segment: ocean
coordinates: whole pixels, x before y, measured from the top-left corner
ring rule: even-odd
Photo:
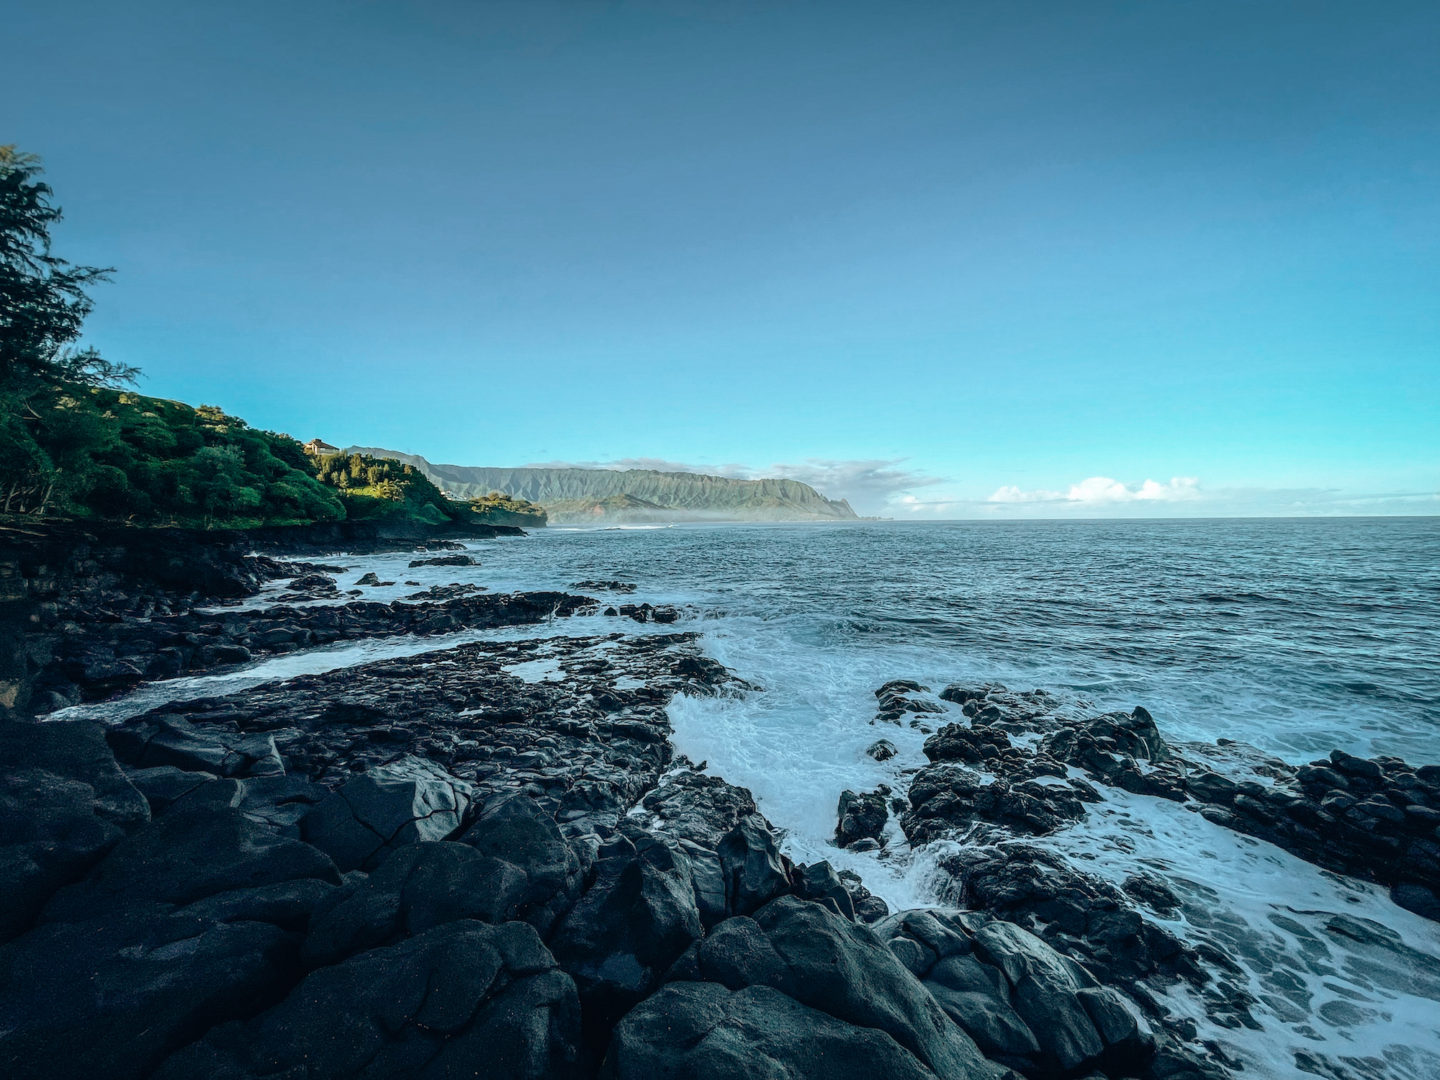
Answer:
[[[1049,690],[1077,713],[1146,707],[1171,743],[1233,739],[1297,764],[1339,748],[1360,755],[1394,754],[1414,763],[1440,762],[1440,518],[931,523],[882,522],[546,529],[524,539],[474,542],[479,568],[407,568],[408,555],[344,556],[343,589],[368,570],[398,582],[472,581],[495,591],[566,588],[584,579],[619,579],[639,586],[625,601],[681,605],[687,614],[676,626],[642,627],[597,616],[439,638],[375,641],[280,657],[243,672],[157,684],[119,702],[82,711],[114,717],[157,702],[489,636],[699,630],[705,650],[761,689],[736,697],[680,699],[670,709],[677,749],[727,780],[749,787],[797,862],[821,858],[854,870],[895,908],[941,904],[947,883],[935,864],[944,844],[911,854],[897,841],[883,854],[850,853],[831,845],[840,791],[904,786],[908,771],[925,763],[918,729],[874,725],[876,689],[893,678],[915,679],[937,691],[950,682]],[[1260,1077],[1299,1076],[1296,1051],[1316,1054],[1328,1077],[1430,1080],[1440,1075],[1440,925],[1397,908],[1381,890],[1322,871],[1261,842],[1222,829],[1177,804],[1109,789],[1084,820],[1038,842],[1117,884],[1137,869],[1161,875],[1182,900],[1181,911],[1162,923],[1183,938],[1220,947],[1240,964],[1259,1004],[1260,1031],[1222,1028],[1179,989],[1169,1003]],[[879,764],[864,749],[882,735],[898,745],[899,756]],[[366,598],[397,599],[415,586],[367,589]]]

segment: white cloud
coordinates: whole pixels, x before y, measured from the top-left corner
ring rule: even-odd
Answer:
[[[1065,492],[1041,489],[1024,490],[1014,485],[1001,486],[986,501],[991,504],[1052,503],[1093,507],[1103,505],[1143,502],[1175,502],[1199,499],[1202,495],[1197,477],[1175,477],[1165,484],[1148,478],[1136,488],[1114,479],[1096,476],[1073,483]]]

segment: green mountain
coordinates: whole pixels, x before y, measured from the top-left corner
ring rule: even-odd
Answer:
[[[544,506],[552,523],[596,520],[617,521],[747,520],[752,521],[817,520],[852,520],[857,516],[845,500],[829,500],[804,483],[787,479],[744,480],[684,472],[566,468],[483,468],[429,463],[424,457],[375,448],[351,448],[355,452],[390,458],[413,465],[452,498],[465,498],[499,492]]]

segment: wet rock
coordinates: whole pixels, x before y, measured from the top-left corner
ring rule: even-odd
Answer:
[[[312,572],[302,574],[290,580],[286,585],[286,589],[293,594],[301,595],[310,594],[321,596],[338,595],[337,582],[335,578],[323,572]]]
[[[369,876],[355,875],[314,912],[304,946],[306,963],[319,966],[465,918],[494,924],[514,920],[525,907],[527,880],[522,869],[463,844],[442,841],[413,845],[395,851]]]
[[[332,861],[313,846],[279,835],[233,808],[215,808],[162,816],[118,843],[84,880],[58,891],[41,913],[41,921],[77,921],[112,907],[149,902],[183,905],[221,893],[308,878],[339,885],[340,878]]]
[[[975,934],[975,948],[981,959],[1002,970],[1011,989],[1015,1010],[1034,1033],[1043,1053],[1052,1058],[1060,1070],[1068,1072],[1099,1058],[1106,1047],[1077,996],[1079,989],[1094,982],[1076,965],[1068,961],[1035,937],[1013,924],[996,921],[982,926]],[[1137,1016],[1131,1027],[1139,1027]]]
[[[732,991],[764,985],[846,1024],[882,1031],[938,1076],[998,1077],[1002,1071],[984,1059],[971,1040],[947,1017],[934,1000],[872,932],[814,903],[787,896],[776,899],[758,910],[753,918],[735,917],[721,924],[677,963],[672,978],[719,984]]]
[[[840,797],[837,810],[838,820],[835,836],[836,845],[844,848],[866,838],[878,841],[889,816],[884,795],[878,792],[860,794],[850,790],[844,790]]]
[[[593,591],[605,591],[619,593],[633,593],[638,588],[635,584],[612,580],[587,580],[570,583],[571,588]]]
[[[107,737],[119,760],[132,768],[143,769],[164,766],[231,777],[278,775],[285,771],[273,737],[263,734],[245,735],[233,725],[209,724],[202,730],[178,715],[148,722],[136,722],[109,730]]]
[[[415,568],[428,566],[445,567],[472,567],[481,565],[473,556],[466,554],[453,554],[444,556],[437,556],[412,560],[407,564],[411,568]]]
[[[457,829],[470,801],[470,787],[424,759],[413,758],[388,765],[378,766],[350,780],[309,811],[300,823],[302,838],[329,854],[342,870],[372,869],[393,849],[412,842],[444,839]]]
[[[523,884],[506,892],[508,917],[530,922],[542,934],[548,934],[555,922],[578,898],[583,884],[581,859],[562,835],[554,820],[532,799],[523,794],[507,794],[488,801],[475,820],[456,841],[515,869]]]
[[[446,602],[485,591],[484,587],[471,583],[458,583],[446,585],[436,585],[415,593],[409,594],[404,598],[408,601]]]
[[[210,1026],[278,1000],[298,976],[299,940],[310,912],[340,880],[335,867],[323,854],[303,843],[278,836],[232,809],[166,815],[138,829],[115,846],[83,881],[59,890],[42,911],[38,925],[0,950],[0,1061],[14,1077],[141,1077],[162,1058]]]
[[[749,789],[730,784],[721,778],[689,769],[674,771],[663,776],[656,787],[643,798],[642,807],[654,816],[652,826],[655,830],[687,840],[714,851],[725,835],[747,818],[759,812]]]
[[[844,884],[827,860],[811,864],[795,867],[795,895],[821,904],[836,914],[853,921],[855,917],[854,902]]]
[[[893,1039],[879,1030],[842,1022],[762,984],[733,991],[722,985],[706,982],[678,982],[666,986],[629,1013],[616,1029],[600,1075],[605,1080],[648,1080],[659,1077],[783,1077],[794,1080],[935,1080],[936,1075]]]
[[[725,883],[727,910],[733,914],[747,914],[790,890],[788,862],[780,854],[773,835],[761,817],[754,815],[743,820],[722,839],[716,850],[720,861]]]
[[[433,928],[396,945],[363,953],[339,964],[314,971],[284,1000],[252,1020],[227,1024],[210,1031],[203,1040],[172,1056],[156,1073],[157,1080],[180,1080],[201,1075],[243,1078],[301,1075],[318,1080],[334,1080],[361,1075],[374,1078],[496,1076],[541,1080],[575,1077],[579,1058],[579,1010],[573,983],[557,966],[531,926],[512,922],[494,926],[463,920]]]
[[[1182,980],[1207,994],[1215,1015],[1237,1023],[1255,1023],[1248,1011],[1254,1000],[1238,981],[1235,963],[1216,950],[1200,951],[1184,944],[1169,931],[1141,915],[1119,889],[1094,876],[1081,873],[1058,855],[1013,842],[1002,847],[982,848],[940,860],[955,884],[945,898],[970,909],[982,911],[1037,932],[1049,945],[1086,968],[1104,985],[1121,989],[1144,1006],[1149,999],[1146,983]]]
[[[1008,834],[1043,835],[1084,816],[1083,794],[1071,784],[1035,779],[1012,783],[1000,779],[986,783],[977,773],[957,765],[941,764],[924,767],[914,776],[908,795],[912,809],[902,817],[901,826],[912,843],[923,843],[980,825],[993,826]]]
[[[841,870],[837,874],[850,896],[854,909],[856,921],[868,925],[877,922],[890,914],[888,906],[884,900],[872,894],[863,884],[858,874],[850,870]]]
[[[680,612],[676,608],[668,606],[654,606],[648,603],[638,605],[628,604],[621,605],[616,609],[607,609],[607,614],[613,610],[617,611],[618,615],[630,618],[637,622],[673,623],[679,620]]]
[[[0,839],[0,941],[8,940],[28,926],[51,895],[61,886],[77,880],[125,836],[146,823],[151,815],[145,799],[122,773],[106,743],[101,725],[88,721],[39,724],[0,720]]]
[[[617,1020],[659,985],[663,972],[703,933],[687,856],[637,826],[627,823],[622,832],[603,843],[597,853],[593,882],[556,927],[550,939],[550,948],[562,967],[574,978],[579,992],[587,1041],[598,1053],[602,1051]]]
[[[878,762],[883,762],[889,760],[897,755],[898,751],[894,744],[889,739],[880,739],[872,743],[866,750],[866,754]]]
[[[1268,841],[1321,867],[1387,885],[1397,903],[1434,919],[1440,912],[1431,898],[1440,894],[1440,841],[1433,824],[1440,820],[1440,790],[1430,766],[1415,768],[1397,758],[1364,759],[1336,750],[1328,760],[1317,761],[1279,777],[1270,785],[1247,781],[1230,789],[1209,777],[1188,779],[1188,794],[1208,804],[1202,812],[1210,821]]]
[[[373,572],[368,572],[355,581],[356,586],[373,587],[393,586],[396,583],[392,581],[383,581]]]
[[[1112,1075],[1142,1075],[1157,1049],[1154,1035],[1134,1007],[1112,990],[1102,989],[1090,973],[1017,925],[979,915],[918,911],[895,914],[875,928],[891,949],[988,1056],[1033,1077],[1076,1075],[1088,1069]]]
[[[874,722],[898,724],[905,714],[920,714],[941,713],[945,710],[939,704],[914,698],[913,694],[929,692],[927,688],[911,680],[894,680],[877,689],[878,709]]]
[[[1128,876],[1121,886],[1126,895],[1157,912],[1170,917],[1180,909],[1180,901],[1173,891],[1156,875],[1145,873]]]
[[[913,680],[897,679],[886,683],[875,691],[876,698],[880,699],[889,694],[900,693],[924,693],[929,692],[929,688]]]

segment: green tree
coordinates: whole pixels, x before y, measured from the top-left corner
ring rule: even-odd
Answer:
[[[112,428],[78,408],[72,391],[81,386],[98,386],[130,381],[139,373],[132,367],[107,361],[96,350],[74,348],[92,304],[86,288],[108,277],[110,269],[75,265],[52,254],[50,229],[63,215],[52,202],[52,189],[40,179],[42,170],[38,156],[0,145],[0,506],[7,512],[43,514],[83,493],[94,480],[94,460],[85,439],[93,434],[101,451],[114,436]]]
[[[139,373],[135,368],[107,361],[92,349],[77,350],[72,348],[93,305],[86,290],[90,285],[106,280],[113,269],[76,265],[52,254],[50,229],[62,218],[62,210],[52,202],[53,190],[39,178],[43,172],[38,156],[0,145],[0,386],[11,391],[23,387],[28,378],[99,385],[130,381]]]

